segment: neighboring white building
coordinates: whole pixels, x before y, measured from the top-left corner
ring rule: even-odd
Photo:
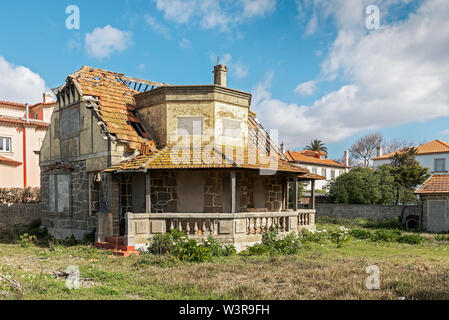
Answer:
[[[448,174],[449,166],[449,143],[438,140],[435,140],[428,143],[421,145],[417,147],[417,154],[416,159],[422,167],[428,168],[431,174]],[[373,166],[375,170],[381,165],[390,163],[395,153],[384,155],[382,153],[382,148],[378,148],[378,156],[373,159]]]
[[[326,158],[328,153],[306,150],[298,152],[292,151],[287,151],[285,154],[289,161],[297,165],[307,169],[312,173],[317,174],[326,178],[326,180],[316,180],[315,185],[316,189],[325,190],[329,183],[331,181],[335,179],[339,176],[349,171],[349,155],[348,151],[345,151],[345,164]],[[304,188],[307,190],[311,190],[311,182]]]

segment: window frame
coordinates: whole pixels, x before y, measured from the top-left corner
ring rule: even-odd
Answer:
[[[222,137],[234,139],[241,139],[243,138],[242,127],[242,121],[240,120],[223,118],[222,121],[222,128],[221,133]],[[238,124],[238,128],[234,128],[230,130],[229,128],[225,128],[225,122]],[[227,135],[224,133],[229,132],[231,132],[229,131],[234,132],[238,131],[238,136],[234,135]]]
[[[4,136],[0,136],[0,140],[2,140],[3,149],[0,149],[0,153],[11,153],[13,152],[12,147],[12,137]],[[5,141],[9,141],[9,150],[6,150],[6,148],[7,142]]]
[[[446,159],[444,158],[437,158],[435,159],[434,160],[434,172],[447,172],[446,167]],[[437,170],[437,161],[443,161],[443,170]]]

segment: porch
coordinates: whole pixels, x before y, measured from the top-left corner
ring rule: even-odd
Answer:
[[[107,237],[122,236],[124,248],[144,248],[152,236],[176,229],[183,232],[191,238],[199,240],[211,236],[224,244],[233,244],[238,251],[261,241],[263,232],[276,229],[282,236],[302,229],[315,230],[314,182],[317,177],[301,176],[296,173],[276,172],[266,176],[258,170],[208,170],[170,170],[141,173],[120,172],[115,178],[119,181],[118,194],[120,212],[98,214],[97,242],[104,242]],[[308,209],[298,209],[298,185],[304,181],[312,181],[312,200]],[[123,229],[119,234],[114,226],[117,216],[122,221]],[[139,213],[139,208],[146,209]]]

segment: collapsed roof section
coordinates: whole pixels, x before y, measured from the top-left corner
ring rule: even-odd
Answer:
[[[156,87],[167,86],[168,84],[127,77],[123,74],[113,72],[105,70],[84,66],[78,71],[68,76],[65,86],[63,86],[52,90],[57,95],[67,88],[73,86],[78,90],[82,100],[87,102],[87,107],[94,110],[99,120],[98,124],[102,127],[104,133],[111,138],[116,141],[127,143],[131,149],[138,150],[145,153],[149,151],[156,150],[156,143],[144,127],[136,112],[136,104],[134,95],[145,90],[151,90]]]

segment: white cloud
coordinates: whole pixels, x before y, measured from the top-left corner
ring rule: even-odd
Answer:
[[[87,33],[85,39],[85,44],[88,55],[90,57],[101,59],[109,57],[112,53],[117,52],[122,52],[126,50],[131,44],[131,40],[132,36],[131,32],[123,31],[108,25],[103,28],[98,28],[94,29],[92,33]]]
[[[243,78],[247,76],[248,74],[248,67],[240,62],[237,62],[236,64],[231,67],[231,71],[233,71],[234,72],[236,77],[239,78]]]
[[[187,49],[191,48],[191,43],[189,39],[185,38],[183,38],[179,43],[180,47],[184,49]]]
[[[276,0],[239,0],[235,1],[219,0],[153,0],[156,4],[156,8],[164,13],[164,19],[180,24],[185,24],[193,21],[198,23],[204,29],[217,29],[223,32],[227,32],[234,26],[244,22],[249,18],[262,17],[273,12],[276,6]]]
[[[4,57],[0,56],[0,100],[4,100],[23,103],[33,103],[42,101],[42,96],[44,92],[48,91],[45,82],[39,74],[32,72],[29,68],[22,66],[15,66],[4,59]]]
[[[302,145],[312,138],[319,138],[329,142],[335,142],[367,129],[376,129],[387,126],[394,126],[414,121],[423,121],[449,115],[449,28],[449,2],[441,0],[428,0],[423,2],[416,13],[401,21],[388,25],[383,25],[380,30],[369,32],[364,28],[363,6],[374,1],[359,1],[339,0],[332,3],[338,28],[338,34],[323,65],[321,78],[346,82],[340,89],[329,93],[308,106],[301,106],[273,98],[269,89],[269,83],[259,84],[254,91],[260,98],[255,110],[268,127],[280,129],[280,135],[296,146]],[[386,12],[387,5],[397,1],[375,1],[384,9],[380,12]]]
[[[157,33],[163,36],[164,38],[169,39],[171,38],[169,28],[162,24],[157,21],[154,17],[150,15],[146,15],[145,18],[145,20],[147,23],[155,33]]]
[[[440,131],[440,134],[445,135],[449,135],[449,129],[445,129],[445,130]]]
[[[308,81],[298,85],[294,90],[295,93],[299,95],[303,95],[304,96],[313,94],[316,90],[316,81]]]

